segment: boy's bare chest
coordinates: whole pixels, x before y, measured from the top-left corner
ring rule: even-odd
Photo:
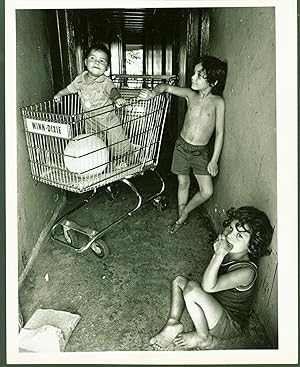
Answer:
[[[205,100],[201,101],[197,100],[191,100],[188,105],[188,112],[191,118],[194,118],[208,120],[215,117],[215,107],[214,103],[211,102],[211,100]]]
[[[194,131],[210,130],[210,129],[214,128],[215,120],[215,108],[214,104],[209,101],[205,100],[199,103],[197,99],[194,104],[192,100],[189,103],[185,120],[186,129]]]

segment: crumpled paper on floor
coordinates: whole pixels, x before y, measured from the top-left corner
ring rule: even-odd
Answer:
[[[21,330],[18,337],[19,345],[19,352],[63,352],[68,341],[71,335],[81,318],[79,315],[70,313],[65,311],[59,311],[51,309],[37,309],[35,312]]]

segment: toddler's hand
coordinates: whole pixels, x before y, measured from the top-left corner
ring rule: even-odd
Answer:
[[[226,239],[225,235],[219,235],[217,240],[214,243],[214,248],[215,254],[222,255],[226,255],[232,250],[233,246],[226,241]]]
[[[60,103],[61,101],[61,95],[57,94],[53,97],[53,98],[55,102]]]
[[[214,161],[210,161],[207,167],[207,169],[209,173],[212,177],[215,177],[218,173],[218,164]]]
[[[146,100],[154,97],[155,95],[155,94],[152,90],[146,89],[142,89],[139,94],[137,98],[140,99],[144,99]]]
[[[121,98],[116,99],[115,101],[115,105],[118,109],[119,108],[125,105],[126,103],[126,99],[119,97]]]

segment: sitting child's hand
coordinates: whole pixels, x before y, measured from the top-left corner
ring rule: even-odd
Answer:
[[[138,99],[144,99],[146,100],[154,97],[155,95],[155,94],[152,90],[146,89],[142,89],[139,94],[138,97]]]
[[[226,239],[225,235],[219,235],[217,240],[214,243],[214,248],[215,254],[227,256],[226,255],[232,250],[233,246],[226,241]]]
[[[121,98],[116,99],[115,101],[115,105],[118,109],[119,108],[125,105],[126,103],[126,99],[119,97]]]

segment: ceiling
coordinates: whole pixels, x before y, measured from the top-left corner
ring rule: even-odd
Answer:
[[[118,9],[97,9],[96,13],[98,14],[98,17],[105,17],[105,20],[113,27],[116,32],[131,34],[129,33],[140,34],[144,34],[145,29],[150,30],[161,26],[162,24],[167,25],[167,24],[175,21],[174,16],[175,18],[178,16],[180,9],[160,8],[146,8],[137,8],[139,9],[131,8]]]
[[[152,24],[154,17],[156,13],[156,9],[121,9],[117,10],[112,10],[106,14],[108,21],[116,28],[120,30],[126,31],[137,32],[143,32],[144,28]]]

